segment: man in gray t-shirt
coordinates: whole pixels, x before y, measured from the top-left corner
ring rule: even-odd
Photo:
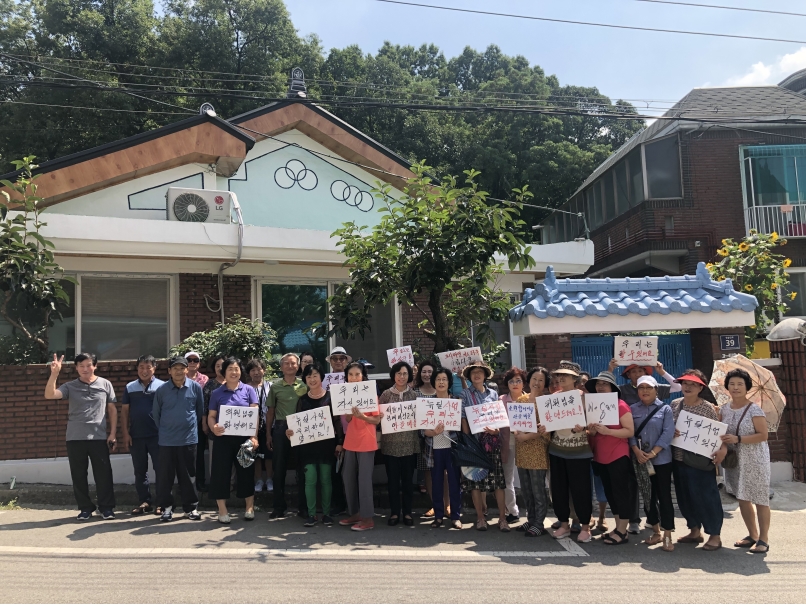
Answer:
[[[89,494],[88,469],[91,462],[96,485],[98,505],[104,520],[114,519],[115,503],[110,455],[116,444],[117,416],[114,389],[109,381],[95,375],[97,360],[93,354],[81,353],[75,357],[75,364],[79,377],[56,388],[56,383],[64,357],[57,359],[55,353],[51,367],[51,373],[45,389],[45,398],[53,400],[68,399],[68,419],[66,435],[68,459],[75,497],[80,511],[79,520],[89,520],[96,507]]]

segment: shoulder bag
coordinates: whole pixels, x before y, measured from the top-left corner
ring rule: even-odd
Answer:
[[[729,445],[727,453],[721,464],[722,468],[732,469],[738,467],[738,455],[735,446]],[[736,435],[738,436],[741,425],[746,414],[754,403],[750,402],[746,407],[740,418],[736,428]]]

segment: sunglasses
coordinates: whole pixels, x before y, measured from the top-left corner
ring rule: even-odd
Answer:
[[[195,358],[189,358],[187,359],[188,363],[199,363],[200,361],[199,359]]]
[[[348,357],[344,356],[332,356],[329,358],[333,361],[346,361]]]

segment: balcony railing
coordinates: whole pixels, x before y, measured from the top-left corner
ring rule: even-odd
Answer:
[[[745,208],[745,222],[748,235],[751,228],[762,234],[778,233],[781,237],[798,238],[806,238],[806,204],[791,204],[787,205],[758,206]]]

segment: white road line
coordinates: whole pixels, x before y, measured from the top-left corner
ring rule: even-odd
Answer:
[[[0,554],[35,555],[145,556],[163,555],[201,557],[220,557],[223,553],[228,556],[297,557],[370,558],[409,558],[443,560],[452,558],[460,559],[509,558],[535,558],[539,559],[552,558],[585,557],[590,556],[578,544],[568,539],[561,539],[556,542],[564,548],[560,551],[487,551],[412,549],[387,549],[383,548],[369,549],[327,548],[317,549],[233,548],[204,547],[194,548],[98,548],[7,546],[0,546]]]

